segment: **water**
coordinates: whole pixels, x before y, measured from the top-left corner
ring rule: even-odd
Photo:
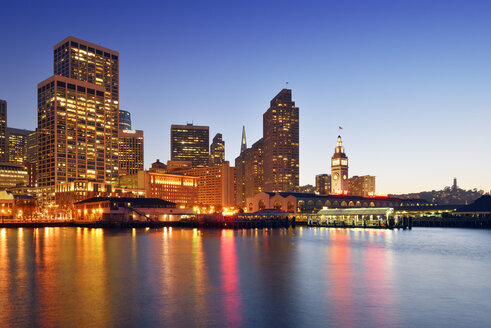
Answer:
[[[351,229],[301,228],[286,230],[246,230],[138,229],[119,231],[81,228],[0,229],[0,327],[263,327],[491,327],[491,231],[481,230],[422,228],[409,231],[392,231]]]

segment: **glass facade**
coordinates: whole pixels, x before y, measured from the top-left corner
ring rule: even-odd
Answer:
[[[217,133],[213,139],[213,141],[210,147],[210,165],[218,165],[222,164],[225,160],[225,143],[222,139],[222,134],[218,133]]]
[[[130,112],[122,110],[119,110],[119,129],[122,130],[130,130],[132,129],[131,120],[131,116]]]
[[[208,166],[209,160],[209,126],[195,126],[192,124],[185,125],[171,125],[171,161],[190,161],[192,167],[204,167]]]

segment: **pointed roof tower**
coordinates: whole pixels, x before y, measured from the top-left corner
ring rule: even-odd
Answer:
[[[243,126],[242,136],[241,145],[241,153],[245,151],[247,148],[246,139],[245,130],[245,126]]]

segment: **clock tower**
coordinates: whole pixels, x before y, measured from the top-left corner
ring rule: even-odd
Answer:
[[[341,136],[338,136],[337,141],[337,145],[335,149],[335,152],[331,159],[331,194],[347,194],[348,190],[348,158],[345,153],[344,148],[342,144]]]

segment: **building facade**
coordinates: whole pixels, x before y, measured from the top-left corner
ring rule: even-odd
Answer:
[[[130,130],[132,129],[131,118],[131,113],[127,111],[123,110],[119,110],[119,129],[122,130]]]
[[[246,199],[253,196],[258,193],[263,191],[263,171],[263,139],[261,138],[249,148],[245,149],[235,160],[236,174],[236,201],[238,206],[244,207],[246,204]]]
[[[119,157],[119,175],[128,175],[137,174],[137,172],[144,169],[144,134],[142,130],[119,130],[119,147],[118,151]]]
[[[38,84],[38,182],[40,203],[41,207],[54,203],[54,191],[57,183],[81,180],[105,182],[111,182],[113,177],[111,148],[112,142],[112,127],[110,123],[106,124],[107,112],[111,110],[106,107],[106,99],[103,87],[60,76],[54,76]]]
[[[59,183],[84,180],[86,181],[111,183],[116,181],[118,174],[118,133],[119,111],[119,56],[118,52],[72,37],[68,37],[54,46],[54,75],[38,84],[38,156],[37,171],[40,207],[48,206],[55,203],[55,186]]]
[[[347,194],[349,189],[348,182],[348,157],[346,156],[344,148],[342,144],[341,136],[338,136],[334,154],[331,159],[331,194]]]
[[[122,176],[119,180],[119,187],[138,190],[144,190],[146,197],[153,197],[173,202],[182,207],[191,207],[198,204],[198,177],[175,174],[161,173],[157,171],[140,171],[135,175]]]
[[[7,128],[8,144],[9,162],[24,165],[27,163],[27,143],[28,135],[34,131],[12,128]]]
[[[16,187],[24,186],[28,186],[28,173],[25,166],[18,164],[6,162],[0,162],[0,190],[8,189]]]
[[[54,75],[61,76],[88,83],[90,85],[95,85],[103,88],[104,96],[104,124],[96,126],[98,134],[102,132],[104,133],[106,151],[105,152],[106,170],[108,171],[106,175],[112,182],[116,181],[118,174],[118,137],[119,115],[119,52],[82,40],[69,36],[54,46]],[[89,118],[94,113],[89,112]]]
[[[209,160],[209,126],[196,126],[190,123],[186,125],[171,125],[171,161],[189,161],[192,163],[192,167],[204,167],[208,166]]]
[[[273,192],[287,192],[298,191],[299,185],[299,109],[292,100],[292,94],[291,89],[283,89],[270,101],[270,107],[263,115],[264,174],[264,191]]]
[[[8,154],[8,147],[7,124],[7,101],[3,100],[0,99],[0,162],[7,162],[9,161]]]
[[[346,195],[318,195],[310,193],[282,193],[262,192],[257,194],[253,197],[247,198],[247,212],[254,212],[264,209],[276,209],[287,212],[294,213],[314,213],[325,208],[361,208],[384,207],[391,207],[399,209],[406,209],[428,208],[437,204],[431,204],[422,199],[403,199],[391,197],[366,197]]]
[[[331,176],[327,174],[319,174],[321,175],[316,175],[316,181],[315,192],[321,195],[327,195],[331,193]]]
[[[210,161],[209,165],[211,166],[216,165],[221,165],[225,160],[225,143],[222,139],[222,134],[218,133],[217,133],[213,139],[212,143],[210,146]]]
[[[299,109],[292,100],[290,89],[283,89],[270,101],[270,108],[263,114],[263,137],[253,144],[251,148],[247,148],[244,126],[242,135],[240,155],[235,159],[237,188],[237,205],[246,207],[246,199],[260,192],[267,191],[277,191],[286,192],[299,190]]]
[[[375,176],[366,175],[364,176],[354,176],[349,178],[348,182],[349,188],[349,194],[357,196],[367,197],[375,195]]]
[[[230,166],[228,161],[221,164],[202,168],[195,168],[182,171],[183,174],[198,177],[198,204],[207,206],[224,207],[235,206],[235,168]]]

